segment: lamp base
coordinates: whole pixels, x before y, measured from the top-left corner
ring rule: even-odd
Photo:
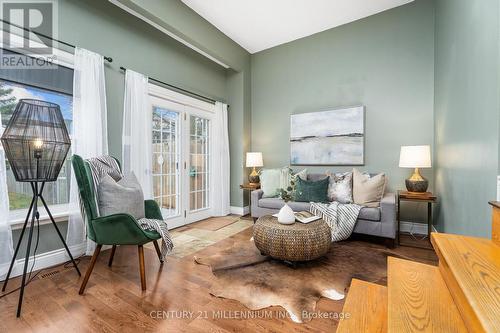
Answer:
[[[258,185],[260,183],[260,179],[259,174],[256,170],[254,166],[253,169],[249,176],[248,177],[249,183],[252,185]]]
[[[33,238],[33,232],[35,225],[35,220],[38,227],[38,233],[40,232],[39,223],[38,201],[40,200],[44,207],[59,237],[63,244],[65,249],[79,276],[81,276],[80,271],[56,223],[42,194],[44,188],[45,182],[41,182],[40,184],[34,180],[31,184],[33,193],[33,197],[17,244],[6,276],[2,288],[2,292],[5,292],[20,246],[29,221],[30,220],[29,233],[23,271],[16,317],[20,317],[23,300],[24,290],[26,285],[30,281],[26,281],[28,276],[32,274],[27,271],[28,267],[28,263],[30,255],[32,238]]]
[[[405,180],[406,187],[409,192],[415,192],[419,193],[426,192],[428,188],[428,180],[419,173],[419,169],[415,168],[413,175],[409,178]]]

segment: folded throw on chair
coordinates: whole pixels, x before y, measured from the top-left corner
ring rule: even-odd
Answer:
[[[89,164],[92,174],[94,193],[95,207],[97,207],[97,212],[100,216],[99,207],[98,192],[99,184],[104,175],[108,175],[118,182],[123,177],[118,164],[115,159],[110,156],[99,156],[101,157],[90,158],[86,160]],[[169,233],[167,223],[163,220],[144,218],[137,220],[139,227],[146,231],[155,231],[159,233],[162,239],[161,251],[162,259],[165,259],[166,255],[173,249],[173,243]],[[84,214],[84,210],[82,208],[82,214]],[[82,203],[80,207],[83,207]]]

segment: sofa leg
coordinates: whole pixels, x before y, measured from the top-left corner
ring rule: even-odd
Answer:
[[[256,223],[257,219],[256,217],[252,217],[254,225]]]
[[[391,249],[395,248],[395,239],[389,238],[385,238],[384,242],[386,247]]]

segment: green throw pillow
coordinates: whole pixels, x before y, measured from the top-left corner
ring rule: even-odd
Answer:
[[[328,195],[329,177],[318,181],[310,181],[304,180],[297,176],[296,182],[295,195],[294,201],[299,202],[319,202],[324,203],[328,202]]]

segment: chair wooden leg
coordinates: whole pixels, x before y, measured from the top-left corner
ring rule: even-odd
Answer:
[[[113,245],[111,251],[110,257],[109,259],[108,266],[111,267],[113,262],[114,257],[116,249],[116,245]]]
[[[141,287],[144,292],[146,289],[146,284],[145,269],[144,254],[143,245],[139,245],[138,248],[139,259],[139,263],[141,282]]]
[[[162,257],[160,248],[156,239],[155,241],[154,239],[153,243],[157,254],[159,259],[160,263],[163,263],[164,261],[164,259]]]
[[[88,268],[85,275],[80,288],[79,293],[81,295],[83,294],[87,283],[89,279],[95,264],[97,260],[97,258],[100,252],[102,245],[98,244],[95,249]]]

